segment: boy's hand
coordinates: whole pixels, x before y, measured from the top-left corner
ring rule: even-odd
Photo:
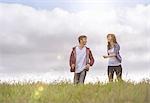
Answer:
[[[70,70],[71,72],[75,72],[75,64],[72,64]]]
[[[75,64],[72,64],[71,67],[73,70],[75,68]]]
[[[85,68],[87,70],[89,70],[90,66],[90,64],[87,64]]]

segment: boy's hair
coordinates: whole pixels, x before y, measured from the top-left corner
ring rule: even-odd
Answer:
[[[86,37],[88,36],[82,35],[78,37],[78,40],[80,44],[80,40],[84,39],[82,38],[88,38]]]

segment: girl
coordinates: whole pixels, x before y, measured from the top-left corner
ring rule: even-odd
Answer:
[[[107,37],[108,44],[107,47],[107,54],[109,55],[105,55],[102,57],[107,58],[109,59],[108,64],[108,74],[109,82],[112,82],[113,80],[114,73],[115,71],[118,81],[122,80],[122,68],[121,63],[122,59],[119,53],[120,47],[118,43],[117,42],[116,38],[114,34],[108,34]]]

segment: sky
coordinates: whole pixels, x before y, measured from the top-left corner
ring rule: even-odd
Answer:
[[[44,81],[67,80],[73,80],[73,73],[69,73],[69,58],[72,47],[78,45],[77,39],[79,35],[83,34],[87,35],[88,39],[87,46],[91,48],[93,54],[95,59],[95,64],[88,73],[86,80],[86,82],[96,81],[98,80],[103,81],[107,81],[107,61],[101,57],[106,54],[106,47],[107,43],[106,36],[108,33],[112,33],[116,34],[117,40],[121,47],[120,53],[123,59],[122,65],[123,69],[123,79],[128,80],[138,81],[144,78],[150,78],[150,33],[150,23],[147,18],[150,18],[150,0],[125,0],[75,0],[16,0],[0,0],[0,77],[2,81],[17,80],[15,81],[32,80],[36,81],[40,80]]]

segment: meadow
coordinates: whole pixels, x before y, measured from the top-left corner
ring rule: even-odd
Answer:
[[[40,82],[32,83],[14,83],[16,84],[2,83],[0,85],[0,103],[150,103],[150,80],[145,80],[143,81],[138,83],[130,82],[122,82],[106,83],[102,83],[98,82],[93,84],[94,83],[88,83],[84,85],[75,85],[69,82],[52,83],[48,84]]]

